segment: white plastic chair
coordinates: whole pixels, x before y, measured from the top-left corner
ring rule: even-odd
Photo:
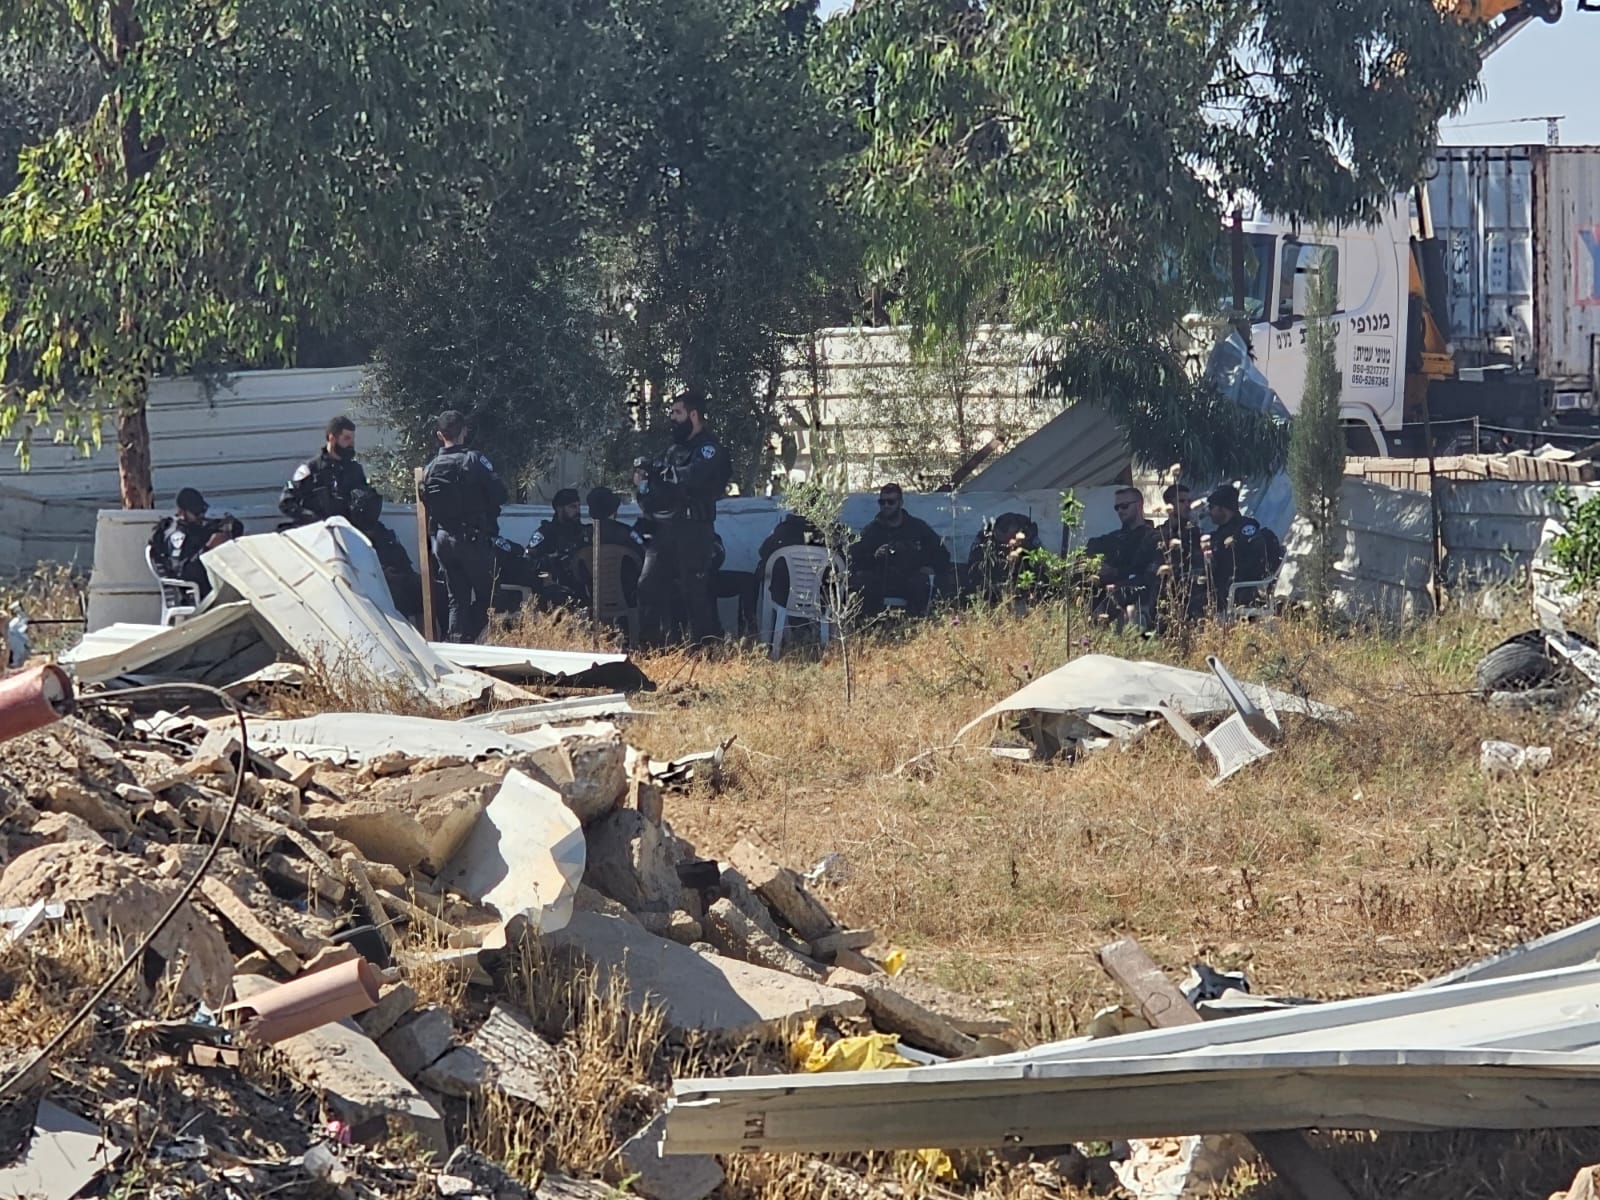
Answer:
[[[791,546],[775,551],[768,561],[761,589],[761,599],[758,610],[758,637],[770,645],[770,658],[775,661],[780,657],[785,633],[791,619],[812,621],[818,625],[820,641],[825,647],[829,642],[834,615],[828,594],[830,570],[838,580],[843,578],[844,566],[842,558],[821,546]],[[772,597],[771,582],[774,569],[780,561],[786,564],[789,580],[788,602],[780,607]]]
[[[1271,754],[1274,748],[1269,744],[1281,739],[1281,726],[1269,701],[1263,709],[1250,699],[1239,684],[1214,655],[1207,660],[1236,711],[1202,738],[1181,714],[1165,705],[1158,709],[1178,735],[1197,753],[1206,752],[1216,764],[1219,773],[1208,782],[1214,787],[1245,766]]]
[[[161,599],[160,624],[165,627],[175,625],[193,615],[200,606],[201,599],[199,585],[186,580],[162,576],[155,564],[152,549],[148,544],[144,550],[148,568],[157,581]]]
[[[1261,617],[1272,617],[1274,613],[1272,600],[1281,567],[1263,579],[1234,581],[1229,587],[1228,604],[1225,616],[1228,621]],[[1257,602],[1251,605],[1240,605],[1237,601],[1239,593],[1255,588],[1258,597]]]

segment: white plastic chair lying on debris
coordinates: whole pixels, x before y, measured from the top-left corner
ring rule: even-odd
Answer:
[[[1281,739],[1281,727],[1270,699],[1264,699],[1262,708],[1251,700],[1240,685],[1215,656],[1208,656],[1207,661],[1236,711],[1203,738],[1182,715],[1166,704],[1158,709],[1180,738],[1197,753],[1207,752],[1215,762],[1219,773],[1208,782],[1214,787],[1242,768],[1273,753],[1271,743]]]

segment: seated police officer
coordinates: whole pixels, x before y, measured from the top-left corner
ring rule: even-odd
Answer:
[[[1214,490],[1208,498],[1209,516],[1217,528],[1209,535],[1211,581],[1217,612],[1226,612],[1232,604],[1253,605],[1259,602],[1258,588],[1240,587],[1237,596],[1233,594],[1234,584],[1267,579],[1276,573],[1285,558],[1282,544],[1273,531],[1241,512],[1238,488],[1226,483]]]
[[[1120,525],[1115,531],[1089,539],[1085,548],[1088,557],[1100,559],[1096,580],[1094,612],[1114,616],[1120,625],[1130,608],[1134,609],[1140,629],[1153,629],[1156,607],[1158,574],[1164,559],[1155,528],[1144,516],[1143,495],[1138,489],[1124,485],[1115,491],[1113,505]]]
[[[340,415],[332,419],[326,427],[324,448],[316,457],[300,465],[283,489],[280,499],[280,511],[296,525],[306,525],[335,516],[350,518],[350,504],[355,491],[370,487],[360,463],[356,461],[355,424],[349,417]]]
[[[621,566],[621,582],[624,599],[630,607],[638,604],[638,582],[645,545],[644,540],[637,531],[618,519],[616,515],[620,508],[620,498],[609,488],[599,485],[587,494],[586,503],[591,521],[591,537],[593,527],[598,526],[601,546],[612,546],[634,551],[639,557],[625,557]],[[580,564],[580,579],[585,599],[589,598],[589,580],[582,575]]]
[[[449,409],[438,417],[437,435],[441,448],[425,469],[422,490],[427,509],[434,556],[444,578],[448,599],[447,640],[453,643],[474,643],[487,626],[494,570],[494,547],[500,509],[508,499],[507,491],[488,458],[466,446],[467,420],[461,412]]]
[[[243,534],[243,523],[228,515],[212,520],[207,519],[208,503],[196,488],[185,487],[176,495],[174,516],[163,518],[157,525],[150,540],[151,557],[157,572],[162,578],[183,580],[195,584],[200,598],[204,599],[212,589],[211,579],[200,558],[205,551]]]
[[[382,568],[395,609],[409,621],[419,626],[423,614],[421,580],[407,552],[393,531],[381,522],[383,501],[379,493],[369,487],[355,489],[350,496],[347,518],[354,527],[364,534],[372,545]]]
[[[542,604],[553,607],[577,602],[584,592],[577,572],[577,554],[590,544],[591,529],[582,522],[579,494],[573,487],[559,489],[552,500],[553,517],[541,522],[528,544],[526,552],[536,579],[535,587]]]

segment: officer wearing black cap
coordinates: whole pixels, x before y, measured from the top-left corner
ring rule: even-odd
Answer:
[[[640,507],[651,522],[652,532],[639,584],[643,637],[648,641],[661,641],[676,614],[686,621],[691,640],[697,644],[717,636],[718,624],[710,593],[709,577],[715,546],[715,505],[725,495],[732,473],[728,456],[704,423],[704,398],[691,391],[676,396],[670,412],[672,439],[670,446],[653,460],[635,468],[634,477]]]
[[[467,420],[461,412],[450,409],[439,416],[435,432],[442,447],[424,470],[422,490],[427,509],[434,556],[444,577],[448,598],[447,640],[453,643],[473,643],[487,626],[493,581],[494,556],[493,541],[497,533],[499,512],[509,497],[489,458],[466,446]]]
[[[552,499],[553,517],[541,522],[528,544],[526,553],[535,572],[540,600],[549,605],[561,605],[575,600],[581,591],[576,568],[576,556],[590,543],[591,529],[582,522],[579,493],[573,487],[564,487],[557,491]]]
[[[642,558],[645,548],[644,539],[632,528],[616,518],[621,499],[610,489],[601,485],[588,492],[585,502],[592,523],[588,528],[590,538],[597,526],[601,546],[613,546],[633,551]],[[626,557],[621,564],[621,582],[624,599],[631,605],[637,604],[640,557]],[[579,582],[585,601],[590,598],[589,581],[579,564],[578,568]]]
[[[159,576],[168,579],[181,579],[196,585],[202,599],[213,590],[209,574],[199,559],[205,551],[243,534],[243,523],[228,515],[212,520],[207,520],[208,502],[196,488],[185,487],[176,494],[174,516],[164,518],[158,523],[150,540],[151,559]]]
[[[1210,570],[1217,611],[1224,612],[1235,602],[1244,605],[1256,604],[1259,598],[1256,588],[1245,588],[1232,596],[1233,584],[1237,581],[1259,581],[1273,576],[1284,561],[1284,552],[1281,543],[1273,531],[1241,513],[1238,489],[1229,483],[1213,490],[1208,499],[1209,516],[1217,528],[1210,535]]]
[[[305,525],[337,516],[349,519],[351,499],[358,490],[370,488],[362,466],[356,461],[355,424],[349,417],[340,415],[332,419],[326,427],[324,449],[315,457],[300,465],[282,490],[279,507],[281,512],[296,525]]]

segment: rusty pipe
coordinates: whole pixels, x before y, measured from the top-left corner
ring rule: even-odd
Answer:
[[[70,714],[74,707],[74,695],[71,680],[61,668],[54,664],[42,664],[0,678],[0,741],[10,740],[52,724]]]
[[[380,978],[368,960],[358,957],[310,974],[303,974],[290,981],[224,1007],[221,1014],[225,1023],[237,1026],[244,1039],[259,1044],[272,1044],[369,1009],[379,1002]]]

